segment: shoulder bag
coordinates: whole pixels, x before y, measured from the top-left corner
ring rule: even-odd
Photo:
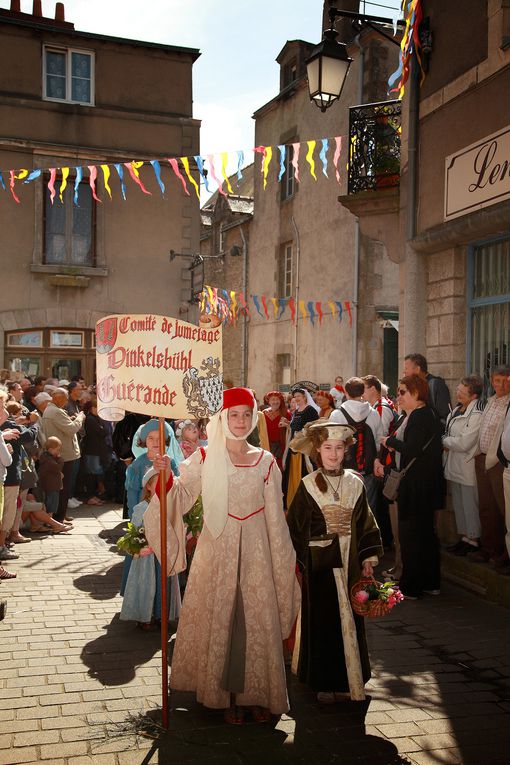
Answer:
[[[391,502],[393,502],[397,500],[399,489],[401,482],[417,458],[415,456],[404,469],[400,470],[391,469],[386,477],[382,492],[384,497]],[[428,441],[423,448],[421,454],[423,454],[434,438],[434,434]]]

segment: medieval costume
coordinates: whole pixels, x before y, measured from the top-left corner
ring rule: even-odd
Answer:
[[[284,467],[283,476],[283,481],[284,503],[286,508],[289,507],[296,492],[302,477],[313,471],[314,467],[308,455],[293,451],[292,446],[288,446],[284,453],[283,462]],[[319,417],[319,408],[313,400],[308,390],[302,389],[295,389],[292,393],[302,393],[306,398],[306,404],[303,409],[296,408],[292,414],[290,425],[290,439],[301,433],[307,423],[317,420]]]
[[[176,510],[181,515],[187,513],[201,492],[204,506],[204,526],[196,547],[188,581],[173,654],[170,684],[172,689],[195,692],[198,701],[211,708],[230,708],[232,695],[236,705],[262,707],[278,715],[288,710],[288,703],[282,641],[291,631],[299,606],[300,595],[295,572],[295,556],[282,509],[281,494],[281,475],[275,460],[269,452],[259,450],[251,464],[234,464],[229,456],[226,439],[246,442],[246,436],[234,436],[228,426],[227,409],[246,405],[252,409],[251,429],[257,423],[257,409],[251,390],[240,388],[224,390],[223,410],[212,417],[208,427],[208,448],[199,450],[181,464],[179,478],[170,477],[167,486],[170,525],[168,539],[170,560],[182,559],[182,552],[173,546],[183,544],[182,531],[175,528]],[[159,548],[159,500],[156,494],[151,501],[144,520],[147,539],[158,555]]]
[[[368,561],[375,566],[383,552],[379,530],[367,502],[363,480],[353,471],[340,468],[335,475],[321,468],[303,478],[288,512],[288,524],[303,578],[302,608],[293,666],[301,680],[317,692],[336,693],[349,693],[352,700],[365,699],[364,684],[370,679],[370,667],[363,619],[353,612],[350,601],[350,589],[360,578],[363,564]],[[341,440],[351,444],[353,431],[349,426],[328,424],[326,420],[308,426],[302,436],[294,440],[292,447],[304,454],[310,454],[320,461],[313,444],[313,438],[322,430],[323,439]]]
[[[284,398],[281,392],[277,391],[271,391],[264,397],[267,401],[270,397],[278,398],[280,402],[280,406],[278,410],[274,411],[270,408],[264,409],[262,413],[265,419],[268,441],[268,448],[276,459],[279,468],[282,469],[282,460],[286,445],[287,428],[281,426],[279,421],[283,418],[290,422],[291,416],[286,406]]]

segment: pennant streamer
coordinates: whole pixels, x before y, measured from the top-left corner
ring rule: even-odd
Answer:
[[[124,163],[124,166],[127,168],[130,175],[133,180],[141,189],[144,194],[148,195],[152,195],[152,193],[146,189],[140,177],[139,168],[143,166],[143,161],[136,161],[132,160],[134,161],[128,163]]]
[[[335,168],[336,178],[337,182],[340,183],[340,178],[339,167],[338,167],[341,154],[342,144],[342,137],[335,137],[335,150],[333,159],[333,163]]]
[[[92,193],[93,198],[96,202],[101,203],[101,200],[97,197],[95,185],[97,176],[97,170],[96,166],[88,166],[90,174],[89,179],[89,183]]]
[[[61,168],[62,172],[62,179],[60,187],[59,198],[60,198],[60,202],[63,203],[63,193],[67,185],[67,180],[69,175],[70,169],[69,167],[63,167]]]
[[[208,163],[209,161],[211,175],[215,183],[217,184],[219,193],[226,197],[227,195],[222,188],[222,184],[219,180],[216,175],[214,163],[214,159],[213,155],[207,155]]]
[[[190,170],[189,159],[186,157],[181,157],[180,159],[182,163],[188,179],[195,189],[198,198],[200,201],[200,192],[199,187],[197,183],[191,174]]]
[[[348,314],[349,318],[349,326],[352,326],[352,318],[351,305],[350,301],[345,301],[345,308]]]
[[[267,178],[269,166],[272,158],[272,147],[268,146],[264,148],[263,167],[262,165],[263,177],[263,187],[265,190],[267,183]]]
[[[50,200],[52,205],[54,203],[54,199],[56,195],[55,187],[54,186],[56,178],[56,168],[50,168],[50,178],[48,184],[48,189],[50,192]],[[11,190],[15,199],[19,202],[14,194],[13,189],[13,184],[11,181]]]
[[[273,308],[274,318],[278,318],[279,308],[279,299],[274,297],[270,299],[273,305]]]
[[[111,173],[109,166],[105,164],[101,164],[100,166],[103,173],[103,180],[105,188],[111,200],[112,198],[112,194],[111,189],[109,185],[109,180]]]
[[[161,174],[161,167],[159,161],[155,160],[151,160],[150,163],[152,165],[156,179],[161,191],[163,197],[165,193],[165,185],[162,179]]]
[[[26,179],[24,180],[24,184],[27,184],[31,182],[40,177],[42,173],[42,169],[37,169],[31,171]],[[0,184],[4,185],[3,184],[3,180],[1,178],[1,172],[0,175]]]
[[[252,299],[254,303],[256,309],[261,318],[264,318],[264,316],[261,311],[258,296],[254,295],[252,295]]]
[[[4,180],[1,171],[0,173],[0,185],[1,185],[3,190],[6,190],[6,188]]]
[[[121,164],[114,164],[114,166],[120,179],[122,198],[123,196],[124,202],[126,199],[126,189],[124,179],[124,175],[123,168]]]
[[[296,322],[296,306],[294,298],[289,298],[288,303],[289,308],[291,312],[291,320],[294,325]]]
[[[308,301],[307,306],[309,312],[310,318],[312,325],[314,325],[315,314],[313,301]]]
[[[300,143],[293,143],[292,146],[293,151],[292,160],[292,165],[294,169],[294,175],[296,182],[300,183],[299,172],[299,164],[298,166],[299,159],[300,147]]]
[[[264,312],[266,319],[269,319],[269,316],[267,304],[265,295],[262,295],[261,298],[262,303]]]
[[[14,190],[16,176],[14,170],[10,170],[9,172],[10,176],[10,186],[11,194],[17,204],[20,204],[20,201],[16,194]],[[55,194],[53,192],[53,198]],[[52,201],[53,203],[53,199],[52,197]]]
[[[401,9],[405,23],[405,27],[400,46],[401,51],[397,70],[388,78],[389,93],[396,93],[399,100],[403,97],[406,83],[409,77],[413,53],[416,53],[416,59],[420,68],[421,75],[420,80],[420,85],[424,83],[425,73],[421,58],[421,52],[422,48],[419,36],[419,28],[423,18],[423,14],[421,0],[402,0]]]
[[[278,145],[278,149],[280,153],[280,166],[278,178],[278,182],[280,182],[285,172],[286,145]]]
[[[341,323],[343,312],[343,310],[342,303],[338,301],[335,301],[339,311],[339,320]]]
[[[176,176],[181,182],[183,189],[187,196],[191,196],[189,190],[188,190],[186,182],[180,171],[178,160],[174,158],[169,158],[168,160]]]
[[[210,186],[209,188],[207,173],[204,168],[204,161],[200,156],[196,155],[194,158],[198,168],[201,177],[204,183],[206,191],[209,192],[211,191]]]
[[[316,140],[307,141],[308,149],[306,159],[310,166],[310,173],[316,182],[317,178],[315,172],[315,162],[313,158],[313,153],[315,149],[316,144]]]
[[[83,171],[81,167],[75,167],[76,173],[74,188],[74,194],[73,203],[78,207],[79,195],[79,187],[83,177]]]
[[[233,194],[233,192],[227,172],[228,158],[228,152],[221,152],[222,170],[222,175],[226,183],[227,189],[230,194]]]
[[[319,156],[321,160],[323,166],[322,170],[325,177],[328,177],[327,171],[328,163],[327,157],[327,153],[329,149],[329,140],[326,138],[322,138],[322,147]]]
[[[323,314],[321,301],[316,301],[315,306],[319,319],[319,323],[322,324]]]
[[[243,177],[242,170],[242,166],[244,163],[244,151],[240,150],[238,152],[237,150],[238,159],[237,176],[238,186]]]

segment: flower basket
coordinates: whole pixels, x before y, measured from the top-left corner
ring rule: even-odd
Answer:
[[[374,618],[383,616],[389,613],[395,605],[404,599],[396,584],[390,582],[382,583],[377,581],[373,578],[362,578],[352,586],[350,595],[351,599],[351,605],[356,614],[363,617]]]

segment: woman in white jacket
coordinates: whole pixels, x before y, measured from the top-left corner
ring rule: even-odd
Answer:
[[[483,406],[479,399],[483,389],[482,381],[476,374],[461,379],[456,392],[458,404],[447,418],[445,433],[443,440],[444,457],[443,461],[445,478],[449,481],[459,541],[447,550],[459,556],[465,556],[469,552],[479,547],[480,525],[474,456],[477,450],[478,436]]]

